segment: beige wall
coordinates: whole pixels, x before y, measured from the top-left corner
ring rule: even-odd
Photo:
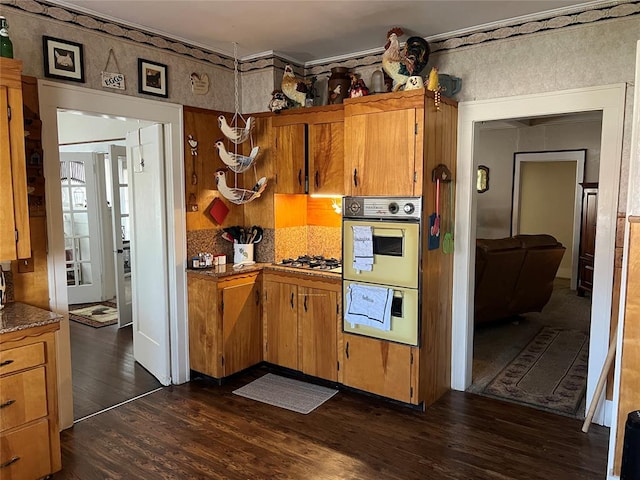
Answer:
[[[571,278],[573,250],[573,230],[576,182],[576,162],[532,162],[521,162],[520,169],[521,175],[519,213],[519,234],[548,234],[553,236],[567,248],[556,276],[564,278]]]

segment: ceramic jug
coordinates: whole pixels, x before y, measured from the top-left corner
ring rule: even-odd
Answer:
[[[333,67],[331,70],[331,75],[328,81],[328,104],[336,104],[343,103],[343,99],[348,97],[348,92],[351,82],[348,72],[348,68],[344,67]]]

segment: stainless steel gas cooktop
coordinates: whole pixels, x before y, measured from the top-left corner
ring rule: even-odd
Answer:
[[[276,263],[276,265],[302,269],[310,269],[326,271],[337,273],[341,273],[342,269],[341,261],[335,258],[326,258],[320,255],[303,255],[294,259],[292,258],[286,258]]]

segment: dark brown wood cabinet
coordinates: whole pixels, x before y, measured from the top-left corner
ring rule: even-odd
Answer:
[[[577,295],[583,296],[587,293],[591,293],[593,285],[593,277],[597,213],[598,183],[581,183],[582,191],[581,227],[578,268]]]

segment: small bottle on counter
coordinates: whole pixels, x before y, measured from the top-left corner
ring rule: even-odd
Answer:
[[[200,257],[198,256],[194,256],[192,259],[192,268],[200,268]]]
[[[13,58],[13,47],[12,42],[9,37],[7,20],[4,16],[0,16],[0,57]]]

